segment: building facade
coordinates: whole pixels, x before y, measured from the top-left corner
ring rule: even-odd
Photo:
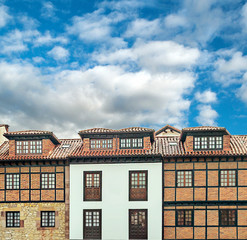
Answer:
[[[79,132],[83,142],[82,148],[76,150],[70,162],[70,239],[162,239],[162,233],[160,230],[162,225],[162,164],[160,156],[153,156],[149,153],[154,139],[154,130],[143,128],[130,128],[121,130],[101,129],[90,129]]]
[[[22,131],[18,132],[7,132],[3,134],[8,140],[1,145],[0,152],[0,239],[65,239],[69,239],[69,165],[66,157],[77,143],[77,140],[58,140],[52,132],[42,131]]]
[[[164,231],[163,235],[164,239],[247,239],[247,157],[246,155],[247,137],[230,135],[228,131],[224,128],[216,127],[197,127],[183,129],[179,135],[175,137],[158,137],[158,144],[164,146],[164,180],[163,184],[164,192]]]
[[[57,139],[53,132],[32,130],[15,132],[8,132],[8,125],[0,125],[2,144],[0,148],[0,239],[148,239],[152,240],[161,239],[247,239],[247,135],[232,135],[223,127],[193,127],[180,130],[168,125],[155,132],[151,129],[136,127],[117,130],[98,128],[83,130],[79,132],[80,139]]]

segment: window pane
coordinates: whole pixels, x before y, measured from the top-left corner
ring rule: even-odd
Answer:
[[[222,136],[217,136],[219,137],[213,136],[207,136],[205,137],[194,137],[194,149],[197,150],[217,149],[222,149]]]

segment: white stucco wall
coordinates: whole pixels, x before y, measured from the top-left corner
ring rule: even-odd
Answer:
[[[2,135],[7,132],[6,129],[5,125],[1,125],[3,126],[0,126],[0,147],[4,142],[5,141],[9,140]]]
[[[133,164],[127,163],[125,164],[71,164],[70,167],[70,239],[83,239],[83,209],[102,209],[102,239],[113,240],[128,239],[129,219],[129,209],[148,209],[148,239],[153,240],[160,240],[162,237],[162,163],[137,163]],[[148,170],[148,201],[129,201],[129,170]],[[83,171],[102,171],[102,202],[91,202],[83,201]]]

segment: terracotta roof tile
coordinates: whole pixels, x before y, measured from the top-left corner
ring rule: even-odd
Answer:
[[[117,130],[104,128],[95,128],[83,130],[80,131],[79,134],[86,134],[103,133],[125,133],[132,132],[130,133],[137,132],[152,132],[156,131],[154,129],[139,127],[132,127],[128,128],[125,128]]]
[[[59,143],[59,141],[57,137],[52,133],[54,132],[49,131],[33,130],[25,130],[23,131],[17,131],[3,133],[5,134],[3,135],[7,138],[13,136],[29,136],[38,135],[42,136],[47,135],[51,136],[53,140],[57,143]]]
[[[99,157],[122,156],[126,156],[151,155],[150,151],[149,150],[139,149],[127,149],[109,150],[98,150],[84,151],[82,147],[81,149],[73,153],[70,157]]]

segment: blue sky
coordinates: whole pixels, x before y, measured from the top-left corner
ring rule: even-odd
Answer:
[[[92,127],[121,128],[132,126],[143,126],[158,129],[168,124],[181,128],[189,126],[214,125],[226,127],[232,134],[247,134],[247,2],[238,0],[174,0],[170,1],[158,0],[149,1],[141,0],[101,1],[65,0],[44,1],[40,0],[0,0],[0,123],[10,124],[10,130],[36,129],[53,131],[60,137],[75,137],[79,130]]]

